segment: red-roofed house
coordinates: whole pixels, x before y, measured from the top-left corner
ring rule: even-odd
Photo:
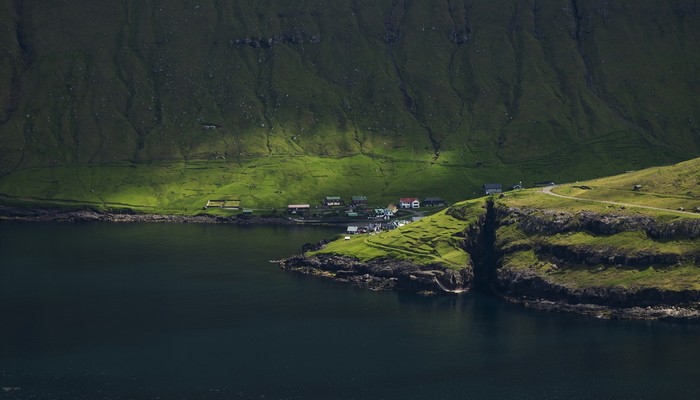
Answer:
[[[419,208],[420,206],[420,202],[418,198],[401,198],[400,201],[400,208]]]

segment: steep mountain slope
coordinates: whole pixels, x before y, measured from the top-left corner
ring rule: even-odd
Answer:
[[[523,178],[586,177],[694,157],[700,149],[700,67],[700,4],[694,0],[653,1],[595,0],[410,1],[406,0],[252,1],[186,0],[162,1],[0,1],[0,163],[0,177],[31,167],[102,165],[119,161],[138,162],[226,159],[235,169],[263,156],[346,157],[356,155],[433,163],[461,170],[447,179],[453,183],[465,175],[504,176],[504,172],[482,172],[479,168],[515,171]]]

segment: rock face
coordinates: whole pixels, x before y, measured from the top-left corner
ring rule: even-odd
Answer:
[[[668,290],[650,287],[596,286],[572,287],[562,284],[542,273],[534,265],[530,268],[510,265],[504,261],[507,256],[521,250],[532,250],[540,262],[551,262],[555,270],[573,265],[585,268],[604,270],[608,268],[625,269],[637,269],[652,266],[659,268],[671,268],[684,263],[698,263],[700,255],[693,253],[666,253],[648,250],[627,250],[606,245],[590,246],[578,244],[555,244],[536,239],[529,243],[512,244],[505,240],[498,241],[494,250],[499,261],[490,267],[496,271],[491,288],[503,298],[538,309],[567,311],[607,318],[658,319],[700,319],[700,290]],[[680,239],[697,239],[700,231],[700,220],[660,221],[649,216],[598,214],[591,212],[572,213],[501,207],[495,210],[500,226],[515,224],[520,231],[540,238],[557,234],[585,232],[603,237],[630,231],[642,231],[650,238],[659,240]]]
[[[470,255],[471,264],[457,271],[438,265],[417,266],[407,261],[384,259],[363,262],[350,257],[327,254],[308,256],[300,255],[279,262],[283,269],[319,276],[376,290],[402,290],[423,293],[463,293],[475,287],[488,289],[506,300],[545,310],[571,312],[603,318],[660,319],[700,319],[700,290],[665,290],[660,288],[610,285],[572,286],[560,283],[534,266],[512,265],[506,261],[509,255],[521,251],[532,251],[539,263],[545,260],[552,263],[554,271],[571,267],[598,269],[614,268],[643,269],[651,265],[670,268],[682,263],[698,263],[700,255],[691,253],[678,254],[647,250],[626,250],[609,246],[572,245],[552,243],[547,238],[555,235],[580,232],[604,236],[630,231],[644,232],[649,237],[658,240],[697,238],[700,231],[700,220],[659,221],[647,216],[600,214],[589,212],[571,213],[504,207],[488,202],[486,213],[473,224],[465,228],[463,247]],[[516,227],[529,240],[509,240],[498,236],[499,227]]]
[[[338,281],[351,283],[374,290],[399,290],[416,292],[425,294],[440,293],[460,294],[468,291],[471,287],[473,280],[473,270],[467,267],[459,270],[454,270],[438,265],[430,265],[418,266],[406,261],[385,259],[373,260],[365,263],[353,258],[335,255],[322,254],[313,256],[299,255],[280,261],[281,269],[325,277]]]

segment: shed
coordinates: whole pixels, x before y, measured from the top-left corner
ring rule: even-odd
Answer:
[[[497,194],[503,193],[502,184],[498,183],[487,183],[483,185],[483,190],[486,195]]]
[[[310,205],[308,204],[292,204],[288,205],[288,211],[291,212],[307,211],[310,209]]]

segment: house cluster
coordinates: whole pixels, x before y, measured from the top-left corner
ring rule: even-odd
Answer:
[[[315,205],[306,203],[290,204],[287,207],[288,214],[301,218],[309,216],[323,218],[333,217],[364,218],[368,220],[389,220],[393,218],[399,209],[415,209],[423,207],[428,207],[445,206],[446,202],[442,199],[438,197],[429,197],[421,200],[415,197],[410,197],[400,198],[396,204],[390,204],[385,207],[370,207],[368,204],[368,197],[364,195],[353,195],[348,201],[339,196],[326,196],[319,204]]]

